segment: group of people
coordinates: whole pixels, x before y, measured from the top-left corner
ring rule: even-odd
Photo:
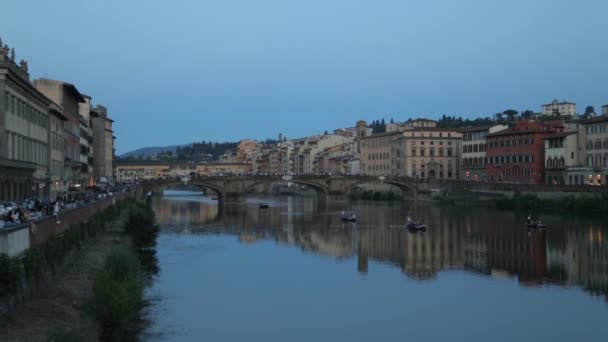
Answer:
[[[47,200],[42,200],[30,201],[26,199],[21,206],[17,206],[12,208],[0,215],[0,228],[13,226],[28,222],[39,218],[43,216],[54,215],[56,218],[57,223],[60,223],[59,218],[59,213],[65,206],[64,202],[57,198],[54,202]]]

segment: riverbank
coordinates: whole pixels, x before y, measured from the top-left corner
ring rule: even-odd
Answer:
[[[543,198],[535,195],[527,194],[523,195],[517,191],[512,197],[500,196],[489,197],[473,193],[453,193],[442,196],[437,196],[433,198],[438,204],[448,205],[486,206],[506,210],[520,211],[549,212],[583,215],[590,214],[608,218],[608,193],[592,194],[584,196],[569,196],[554,198]]]
[[[113,246],[129,243],[128,238],[121,226],[120,220],[116,220],[108,225],[107,229],[85,243],[75,257],[74,263],[58,274],[51,280],[45,288],[39,291],[18,308],[5,320],[0,323],[0,341],[8,341],[74,341],[98,341],[99,332],[100,328],[93,318],[85,313],[85,304],[90,296],[94,277],[103,264],[106,256]]]

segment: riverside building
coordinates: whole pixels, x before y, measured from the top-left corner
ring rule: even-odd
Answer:
[[[47,98],[30,83],[27,61],[22,60],[17,64],[14,49],[11,49],[0,40],[0,199],[6,201],[45,196],[49,194],[50,175],[49,164],[49,106],[51,101]]]

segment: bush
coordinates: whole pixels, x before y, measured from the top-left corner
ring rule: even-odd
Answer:
[[[21,267],[16,259],[12,258],[5,254],[0,254],[0,296],[15,293],[19,286],[21,279]]]
[[[88,301],[88,308],[92,315],[100,324],[102,329],[101,340],[106,341],[123,341],[143,304],[143,288],[138,256],[123,246],[117,246],[112,249],[106,259],[102,268],[94,281],[92,298]]]
[[[43,251],[39,248],[30,248],[25,252],[24,263],[24,267],[26,276],[29,281],[33,282],[40,279],[44,265],[45,259]]]
[[[156,239],[159,231],[159,227],[156,223],[155,215],[150,206],[139,204],[129,209],[126,219],[124,222],[124,230],[131,235],[133,240],[133,244],[136,249],[144,249],[154,247],[156,244]]]

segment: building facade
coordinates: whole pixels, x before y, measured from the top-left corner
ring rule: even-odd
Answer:
[[[66,186],[69,190],[80,185],[81,178],[80,173],[81,168],[80,157],[80,131],[79,104],[85,101],[81,94],[74,85],[65,82],[43,78],[34,81],[34,84],[37,89],[59,106],[66,121],[64,121],[64,151],[65,155],[64,164],[64,178],[67,182]]]
[[[401,138],[401,132],[397,131],[368,135],[360,138],[361,154],[361,173],[367,175],[379,176],[384,175],[398,175],[400,167],[397,162],[397,156],[394,150],[396,147],[394,142]]]
[[[607,178],[608,176],[608,115],[602,115],[581,122],[582,129],[581,130],[584,135],[585,147],[585,153],[583,157],[587,168],[586,183],[592,185],[603,185],[608,184]]]
[[[545,138],[545,184],[580,185],[585,183],[584,173],[586,173],[586,169],[580,159],[579,146],[579,131],[572,131],[568,132],[556,133]]]
[[[551,103],[542,105],[542,115],[556,115],[558,114],[564,116],[564,115],[569,116],[576,115],[576,105],[577,104],[565,101],[560,102],[557,100],[553,100]]]
[[[95,181],[96,183],[109,184],[114,183],[113,174],[114,147],[113,122],[108,116],[106,107],[97,104],[91,111],[91,117],[93,137],[93,166]]]
[[[59,106],[53,102],[49,106],[50,125],[49,129],[50,143],[50,178],[50,198],[55,198],[59,195],[67,190],[67,175],[65,171],[65,147],[64,124],[67,120]]]
[[[93,153],[93,134],[90,114],[91,108],[91,96],[83,95],[85,101],[79,104],[80,137],[80,162],[81,166],[80,175],[81,179],[80,184],[82,188],[95,185],[94,176]]]
[[[462,162],[461,164],[462,170],[460,178],[465,180],[482,181],[487,181],[488,179],[485,171],[486,163],[486,148],[487,146],[486,135],[497,132],[509,128],[505,125],[494,125],[496,126],[474,127],[461,129],[463,142],[462,143]]]
[[[608,115],[608,105],[603,105],[602,108],[602,115]]]
[[[27,62],[23,61],[17,64],[15,58],[15,52],[0,42],[0,199],[9,201],[20,201],[26,198],[32,198],[48,196],[50,180],[49,175],[49,116],[48,111],[50,100],[30,84]]]
[[[415,127],[405,130],[401,133],[401,137],[395,142],[398,146],[392,150],[397,154],[397,163],[398,172],[394,175],[418,178],[423,178],[432,180],[437,179],[460,179],[461,169],[462,133],[454,129],[448,128],[418,127]]]
[[[545,123],[533,120],[523,120],[517,122],[514,127],[487,135],[487,147],[486,152],[487,156],[486,173],[490,181],[529,183],[544,183],[545,147],[545,138],[556,133],[563,131],[563,122],[549,122]]]

